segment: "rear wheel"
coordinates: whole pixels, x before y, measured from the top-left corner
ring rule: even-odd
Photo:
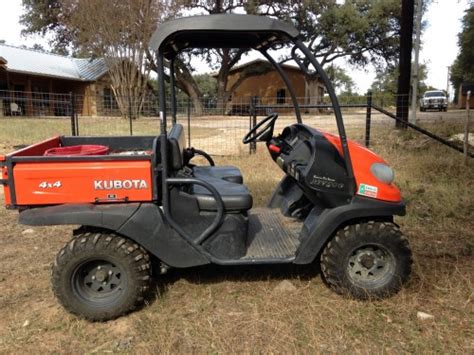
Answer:
[[[149,287],[151,268],[149,255],[142,247],[127,239],[111,233],[102,231],[85,231],[74,237],[58,254],[53,265],[51,279],[53,291],[56,296],[65,309],[72,313],[94,321],[103,321],[113,319],[129,312],[136,308],[143,300],[145,293]]]
[[[347,294],[359,299],[378,298],[388,297],[398,292],[403,284],[408,278],[411,271],[412,257],[408,242],[396,225],[388,222],[368,222],[348,226],[338,231],[334,238],[328,243],[321,256],[321,266],[323,278],[330,287],[340,294]]]

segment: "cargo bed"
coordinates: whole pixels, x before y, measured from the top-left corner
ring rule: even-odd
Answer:
[[[158,138],[154,136],[112,137],[78,137],[58,136],[24,148],[4,156],[0,155],[1,178],[0,182],[4,185],[5,203],[8,208],[26,208],[31,206],[50,205],[69,203],[103,203],[151,201],[157,199],[156,186],[153,167],[157,165]],[[109,153],[105,155],[73,156],[45,156],[45,151],[52,148],[74,146],[76,145],[103,145],[109,147]]]

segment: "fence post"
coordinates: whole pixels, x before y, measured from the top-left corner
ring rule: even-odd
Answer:
[[[77,134],[76,126],[75,107],[75,98],[73,92],[70,92],[69,95],[70,100],[69,105],[70,103],[71,124],[71,132],[72,136],[76,136]]]
[[[256,97],[252,97],[251,100],[251,105],[250,110],[251,116],[250,125],[250,129],[251,129],[256,126],[256,119],[257,121],[256,114]],[[256,142],[252,141],[249,146],[250,151],[249,152],[250,154],[254,153],[255,155],[256,151]]]
[[[188,95],[187,102],[187,123],[188,141],[188,147],[191,147],[191,99]]]
[[[372,91],[368,91],[367,98],[366,117],[366,121],[365,140],[365,146],[369,148],[370,142],[371,120],[372,99]]]
[[[468,165],[468,159],[469,153],[468,155],[469,147],[469,135],[470,115],[470,104],[471,90],[467,91],[466,104],[466,113],[467,113],[466,117],[464,135],[464,142],[463,146],[464,150],[464,165]]]
[[[128,97],[128,102],[129,126],[130,136],[133,136],[133,131],[132,114],[132,100],[130,94]]]

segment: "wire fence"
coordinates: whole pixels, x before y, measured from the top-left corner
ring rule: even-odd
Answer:
[[[68,134],[88,136],[158,135],[160,123],[159,118],[159,105],[157,97],[150,93],[140,100],[125,97],[117,98],[110,92],[105,91],[100,95],[78,95],[74,93],[59,94],[53,93],[9,91],[0,91],[0,119],[11,120],[29,120],[35,125],[44,129],[45,138],[57,134]],[[167,101],[167,114],[170,125],[175,115],[177,122],[184,126],[188,145],[203,150],[214,155],[231,155],[246,154],[255,151],[255,145],[246,146],[242,144],[242,138],[260,118],[274,112],[280,114],[276,126],[277,132],[296,121],[293,104],[289,97],[252,97],[248,96],[222,99],[205,97],[199,100],[179,96],[176,101],[176,112],[171,111],[172,104]],[[396,110],[397,101],[404,103],[400,110],[409,111],[409,97],[399,97],[386,93],[376,93],[365,96],[359,95],[342,96],[338,97],[341,107],[348,136],[368,146],[374,141],[373,127],[393,127],[401,113]],[[328,97],[298,97],[303,122],[325,131],[337,133],[337,128],[331,103]],[[441,143],[452,146],[445,137],[438,137]],[[410,125],[415,131],[418,126]]]

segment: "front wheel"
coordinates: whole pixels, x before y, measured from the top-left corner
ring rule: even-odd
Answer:
[[[76,236],[64,246],[58,254],[53,265],[51,281],[54,294],[67,311],[93,321],[104,321],[116,318],[133,310],[143,301],[145,293],[149,287],[151,270],[149,255],[142,247],[127,239],[108,232],[91,230],[83,232]]]
[[[395,224],[387,222],[371,222],[348,225],[339,231],[328,244],[321,255],[321,265],[322,275],[326,283],[339,294],[347,294],[357,299],[382,298],[388,297],[398,292],[402,286],[407,280],[411,272],[412,256],[407,240]]]

